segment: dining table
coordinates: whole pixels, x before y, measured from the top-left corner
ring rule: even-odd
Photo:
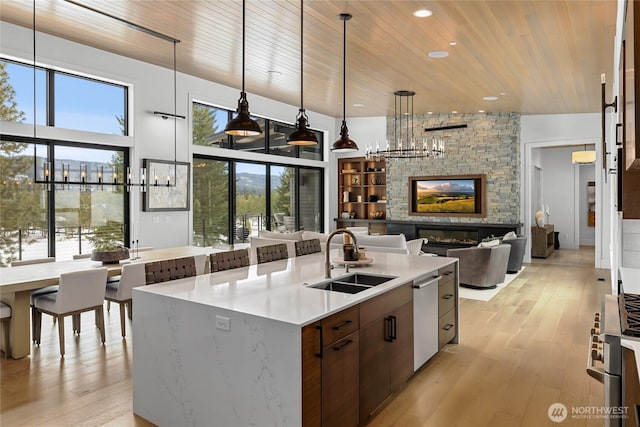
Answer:
[[[156,249],[137,252],[131,251],[130,258],[117,263],[105,264],[88,258],[72,260],[66,260],[44,263],[0,268],[0,301],[10,305],[12,310],[9,332],[10,357],[17,359],[25,357],[30,355],[31,345],[31,332],[30,299],[31,291],[59,284],[60,275],[66,273],[104,267],[108,269],[108,277],[116,276],[121,274],[122,266],[129,263],[144,263],[212,253],[221,250],[210,247],[183,246],[179,247]]]

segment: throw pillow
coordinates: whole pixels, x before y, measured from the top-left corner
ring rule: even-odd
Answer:
[[[491,247],[496,246],[500,244],[500,241],[496,239],[497,240],[493,240],[482,242],[477,246],[479,247]]]
[[[509,232],[503,236],[503,240],[512,240],[517,238],[517,236],[515,232],[511,231],[512,232]]]

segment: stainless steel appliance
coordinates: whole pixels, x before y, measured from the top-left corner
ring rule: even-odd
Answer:
[[[590,347],[587,360],[587,373],[604,385],[604,426],[609,427],[616,427],[626,425],[638,426],[637,401],[639,397],[632,392],[638,386],[630,383],[637,382],[637,370],[634,363],[625,363],[625,358],[634,358],[633,353],[626,349],[621,340],[627,340],[640,341],[640,295],[636,294],[624,293],[621,288],[621,293],[617,295],[605,295],[603,300],[601,313],[596,313],[594,319],[594,325],[591,330]]]
[[[438,351],[438,306],[438,289],[440,277],[436,271],[425,275],[414,281],[413,287],[414,321],[414,371],[416,371]]]

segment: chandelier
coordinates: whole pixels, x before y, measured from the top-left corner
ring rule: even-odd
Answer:
[[[394,124],[393,141],[386,140],[386,145],[381,149],[378,142],[376,141],[375,147],[368,146],[365,153],[367,159],[375,158],[396,159],[429,158],[442,159],[445,153],[445,140],[436,138],[424,138],[418,143],[414,137],[414,124],[413,103],[414,91],[406,90],[399,90],[394,92]]]

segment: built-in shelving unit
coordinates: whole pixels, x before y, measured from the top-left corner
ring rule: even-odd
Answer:
[[[369,160],[363,157],[356,158],[344,158],[338,160],[338,214],[339,220],[361,219],[376,220],[386,220],[386,169],[384,159],[378,160]]]

